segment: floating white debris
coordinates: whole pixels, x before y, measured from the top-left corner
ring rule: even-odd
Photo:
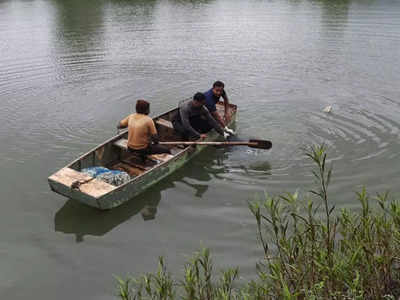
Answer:
[[[323,110],[323,112],[328,113],[330,113],[332,110],[332,106],[328,105],[330,106],[325,107]]]

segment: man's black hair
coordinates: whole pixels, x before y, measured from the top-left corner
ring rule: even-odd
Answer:
[[[136,105],[136,112],[142,114],[146,114],[146,116],[149,112],[150,105],[147,101],[140,99],[141,100],[137,100]]]
[[[221,81],[216,81],[215,83],[214,81],[213,88],[217,87],[221,87],[224,88],[224,83]]]
[[[206,100],[206,98],[204,94],[200,92],[198,92],[193,96],[193,100],[197,101],[198,102],[202,102]]]

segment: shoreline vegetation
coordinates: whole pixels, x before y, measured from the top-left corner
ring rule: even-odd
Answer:
[[[320,145],[305,150],[305,154],[314,164],[313,174],[317,187],[302,198],[296,193],[288,193],[278,196],[265,195],[265,199],[250,202],[249,207],[256,220],[258,239],[264,251],[264,255],[256,266],[257,279],[239,285],[236,281],[239,275],[239,268],[228,268],[216,279],[209,249],[201,249],[184,267],[183,279],[175,280],[167,270],[163,257],[159,258],[158,271],[135,278],[131,277],[125,278],[116,277],[118,289],[118,297],[123,300],[142,299],[185,299],[189,300],[232,299],[399,299],[400,292],[400,200],[390,199],[388,193],[378,194],[371,199],[365,188],[355,194],[361,206],[359,213],[344,208],[339,211],[329,200],[328,189],[331,180],[332,168],[326,164],[326,146]]]

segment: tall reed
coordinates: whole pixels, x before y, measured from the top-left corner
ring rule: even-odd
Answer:
[[[365,189],[357,193],[357,198],[361,205],[361,214],[344,209],[337,213],[328,196],[328,189],[332,173],[332,169],[326,165],[326,150],[323,145],[310,148],[305,154],[315,163],[315,168],[312,172],[317,182],[317,187],[311,193],[300,199],[297,193],[272,197],[267,195],[264,201],[253,202],[248,205],[257,221],[257,232],[265,254],[265,260],[258,265],[259,279],[258,284],[263,285],[272,298],[293,299],[380,299],[400,296],[400,280],[399,264],[400,246],[399,232],[400,201],[388,201],[388,193],[375,196],[378,206],[372,211],[370,207],[370,198]]]

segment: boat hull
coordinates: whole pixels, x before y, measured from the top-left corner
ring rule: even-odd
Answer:
[[[128,201],[141,193],[174,172],[185,164],[204,149],[206,146],[197,146],[192,149],[194,150],[183,151],[166,163],[149,172],[145,173],[135,180],[135,182],[129,183],[125,186],[115,190],[104,196],[99,199],[97,208],[102,209],[110,209],[120,205]]]
[[[55,192],[93,207],[103,210],[108,210],[116,207],[130,200],[180,168],[208,146],[203,145],[196,145],[187,147],[174,154],[172,158],[160,163],[155,167],[144,172],[130,181],[120,186],[115,187],[98,181],[94,178],[95,186],[92,190],[76,189],[72,189],[72,180],[65,180],[65,175],[61,181],[56,175],[64,169],[48,178],[50,188]],[[113,143],[125,134],[121,134],[107,141],[68,165],[64,170],[68,176],[71,172],[71,178],[76,178],[78,172],[72,169],[80,170],[88,165],[88,161],[93,165],[101,165],[101,160],[105,157],[101,157]],[[211,130],[204,141],[215,141],[222,138],[215,130]],[[230,127],[235,122],[236,114],[236,106],[233,106]]]

